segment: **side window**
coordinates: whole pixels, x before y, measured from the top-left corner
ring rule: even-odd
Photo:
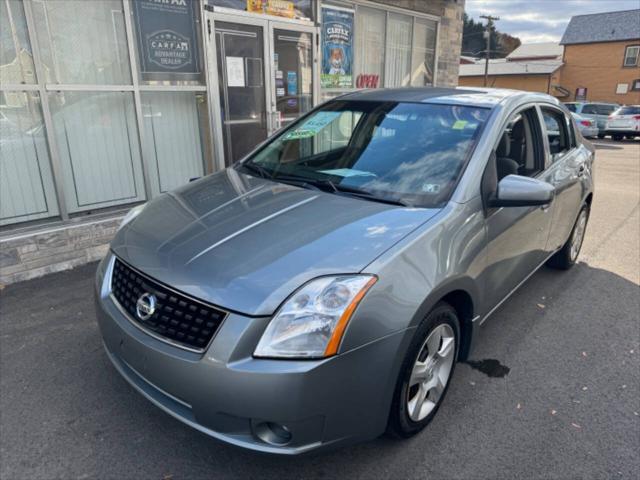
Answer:
[[[572,148],[572,144],[568,129],[565,115],[560,111],[553,109],[541,107],[546,133],[548,139],[551,156],[551,161],[554,162]]]
[[[498,181],[510,174],[514,174],[533,177],[544,169],[544,160],[542,144],[541,130],[535,108],[530,108],[517,113],[511,118],[502,134],[496,150],[496,168]]]
[[[581,113],[586,114],[597,114],[598,112],[598,110],[597,105],[591,104],[586,104],[588,105],[584,105]]]
[[[576,104],[568,103],[565,104],[565,105],[569,111],[574,112],[576,112],[577,108]]]

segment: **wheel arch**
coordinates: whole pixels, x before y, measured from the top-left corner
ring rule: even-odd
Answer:
[[[477,314],[479,302],[478,301],[478,290],[474,281],[467,277],[461,277],[453,280],[433,290],[426,298],[418,312],[415,319],[414,325],[418,325],[421,320],[440,302],[445,302],[455,309],[460,321],[460,330],[461,338],[458,359],[460,361],[468,358],[472,346],[474,335],[474,326],[473,319]]]

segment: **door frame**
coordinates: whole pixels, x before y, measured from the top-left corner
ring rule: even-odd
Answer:
[[[226,168],[222,118],[222,107],[219,93],[220,87],[218,79],[218,65],[216,41],[216,22],[222,22],[261,27],[263,32],[263,69],[266,112],[266,124],[269,137],[276,131],[274,115],[276,112],[275,71],[273,67],[274,46],[273,35],[275,29],[279,29],[310,33],[312,37],[312,107],[317,104],[319,96],[319,28],[309,21],[297,20],[250,13],[236,10],[214,7],[213,11],[209,10],[204,11],[208,32],[206,50],[209,80],[208,91],[210,110],[212,115],[211,122],[212,135],[214,146],[214,164],[218,171]]]

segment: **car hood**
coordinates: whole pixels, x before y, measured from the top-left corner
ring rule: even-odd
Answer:
[[[141,214],[119,231],[112,243],[112,251],[120,258],[147,275],[176,289],[229,310],[256,316],[272,314],[284,299],[308,280],[323,275],[359,272],[381,254],[435,214],[439,210],[400,207],[277,183],[242,174],[230,168],[187,185],[173,192],[164,194],[147,204]]]

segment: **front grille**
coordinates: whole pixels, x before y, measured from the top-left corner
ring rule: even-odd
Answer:
[[[161,337],[169,342],[192,350],[201,351],[205,349],[226,316],[226,312],[217,308],[195,300],[185,295],[168,288],[131,268],[116,258],[114,265],[111,286],[113,296],[124,310],[128,313],[131,320],[157,336]],[[139,298],[146,293],[156,296],[155,312],[148,318],[143,320],[138,315],[136,304]]]

